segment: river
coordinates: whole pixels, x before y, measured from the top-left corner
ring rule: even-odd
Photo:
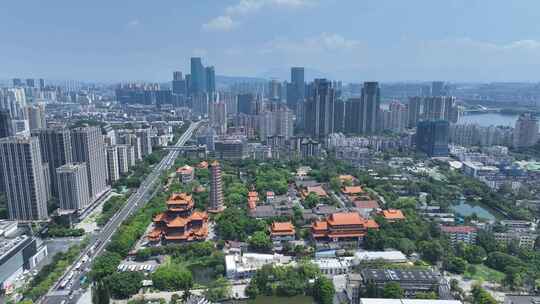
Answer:
[[[461,116],[458,122],[460,124],[470,124],[475,123],[481,126],[487,127],[492,125],[499,126],[514,127],[517,119],[518,115],[507,114],[493,113],[484,113],[482,114],[473,114],[465,115]]]

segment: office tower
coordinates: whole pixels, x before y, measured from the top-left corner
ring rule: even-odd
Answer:
[[[13,78],[12,81],[12,86],[15,87],[21,87],[23,84],[21,79],[19,78]]]
[[[422,121],[418,123],[416,137],[416,146],[417,150],[424,152],[430,157],[447,157],[449,153],[449,149],[448,145],[449,141],[449,121],[440,120],[438,121]]]
[[[227,133],[227,110],[225,102],[219,101],[221,102],[212,103],[210,109],[211,109],[210,114],[210,121],[211,127],[215,129],[218,135],[223,135]]]
[[[23,221],[42,220],[46,220],[48,216],[47,210],[46,187],[44,179],[43,168],[39,142],[37,138],[29,137],[7,137],[0,140],[0,171],[2,174],[3,187],[6,193],[9,219]]]
[[[409,98],[408,109],[408,128],[412,128],[416,127],[418,122],[419,122],[421,117],[421,113],[423,112],[423,98],[421,97],[411,97]]]
[[[19,88],[0,89],[0,109],[4,109],[9,111],[12,119],[25,119],[26,96],[24,88],[17,87]]]
[[[31,78],[27,79],[26,80],[26,86],[30,88],[34,88],[35,87],[35,83],[34,79],[29,79]]]
[[[39,129],[46,128],[45,107],[44,105],[40,104],[38,105],[33,105],[26,107],[27,118],[29,122],[29,125],[30,131],[37,129]]]
[[[138,129],[136,133],[137,137],[140,138],[141,146],[142,157],[149,155],[153,152],[152,150],[151,137],[152,137],[149,129]]]
[[[178,71],[173,72],[172,91],[173,94],[184,95],[187,93],[187,89],[186,80],[183,79],[182,72]]]
[[[431,92],[431,96],[433,97],[444,96],[448,95],[447,94],[444,81],[434,81],[433,83],[432,81]]]
[[[71,137],[73,156],[73,161],[79,163],[86,162],[88,177],[89,192],[92,203],[96,200],[108,189],[106,181],[107,181],[107,160],[104,141],[99,128],[95,127],[79,127],[71,130]]]
[[[306,93],[305,88],[304,67],[291,67],[291,82],[288,86],[287,95],[287,104],[290,109],[295,110],[298,104],[304,102]]]
[[[335,95],[335,91],[332,87],[331,82],[325,79],[315,79],[313,83],[310,85],[309,98],[305,105],[305,118],[306,132],[315,138],[324,140],[326,136],[334,132],[334,115]]]
[[[37,129],[32,131],[32,136],[33,136],[39,139],[41,156],[43,163],[47,163],[49,168],[49,177],[51,184],[51,195],[58,198],[58,186],[56,169],[61,166],[73,162],[70,131],[66,128],[55,128],[53,129]]]
[[[210,168],[210,199],[209,212],[218,213],[224,210],[223,198],[223,194],[222,183],[221,170],[220,165],[218,161],[212,161]]]
[[[44,79],[40,78],[39,81],[39,89],[43,90],[45,87],[45,83]]]
[[[252,114],[254,111],[252,110],[254,102],[255,102],[255,97],[253,94],[249,93],[247,94],[239,94],[237,98],[238,108],[238,113],[248,114]]]
[[[456,104],[456,98],[452,96],[438,96],[432,97],[424,98],[423,111],[422,119],[434,121],[440,120],[446,120],[453,123],[456,123],[459,117],[458,110]]]
[[[8,137],[14,135],[11,117],[9,111],[5,110],[0,110],[0,138]]]
[[[379,128],[378,122],[380,113],[380,91],[379,87],[378,82],[365,82],[362,91],[362,119],[361,117],[362,124],[361,129],[362,129],[361,133],[369,134],[373,134],[378,132]]]
[[[112,184],[117,181],[120,177],[119,165],[118,156],[118,150],[116,146],[108,146],[106,149],[107,162],[108,176],[108,180],[110,184]]]
[[[471,146],[477,144],[479,141],[476,136],[479,132],[480,126],[473,124],[451,124],[449,134],[449,139],[451,143],[463,146]]]
[[[225,102],[228,116],[236,115],[238,110],[237,95],[231,92],[221,92],[219,94],[220,96],[220,100],[224,102]]]
[[[71,163],[58,167],[56,170],[56,179],[58,182],[59,201],[60,209],[67,210],[82,210],[89,206],[91,202],[88,183],[87,168],[85,163]]]
[[[346,132],[345,128],[346,114],[346,101],[342,100],[338,100],[335,102],[334,109],[334,132]]]
[[[198,94],[193,94],[191,98],[192,100],[192,109],[193,113],[197,115],[205,116],[207,115],[209,111],[210,97],[207,93],[196,93]]]
[[[260,138],[264,141],[270,136],[275,137],[283,137],[285,140],[293,136],[293,116],[292,111],[286,108],[280,108],[273,111],[267,111],[259,115],[259,134]]]
[[[216,91],[215,74],[215,68],[212,66],[208,67],[205,67],[205,78],[206,88],[206,92],[210,94],[214,93]]]
[[[129,150],[133,148],[132,147],[127,145],[117,145],[118,158],[118,162],[119,174],[122,175],[126,174],[129,170],[130,164]]]
[[[202,65],[202,61],[200,57],[191,57],[191,74],[190,93],[193,94],[197,94],[204,93],[206,88],[206,80],[205,82],[206,75],[204,66]]]
[[[363,120],[362,111],[363,107],[362,105],[363,103],[362,98],[350,98],[344,102],[344,124],[343,122],[344,131],[343,132],[351,134],[358,134],[362,133]]]
[[[407,106],[397,101],[392,101],[389,106],[390,117],[389,122],[389,129],[394,131],[399,132],[403,131],[407,126],[408,122],[408,111]]]
[[[271,80],[268,84],[268,91],[266,95],[269,100],[277,101],[281,101],[282,97],[282,84],[277,80]]]
[[[529,147],[534,145],[538,142],[539,124],[538,120],[530,113],[521,114],[515,124],[513,135],[513,146],[517,148],[522,148]]]

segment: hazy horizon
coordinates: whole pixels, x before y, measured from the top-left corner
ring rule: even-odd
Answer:
[[[50,2],[28,0],[3,3],[0,17],[6,26],[0,28],[2,43],[0,50],[0,79],[42,77],[52,79],[74,79],[109,82],[140,80],[160,82],[170,80],[175,69],[189,74],[189,56],[201,56],[206,65],[215,65],[217,75],[248,77],[288,79],[289,66],[303,66],[326,77],[347,82],[359,82],[367,79],[385,82],[407,82],[441,80],[456,82],[537,82],[540,68],[540,29],[537,24],[540,14],[540,2],[532,0],[514,1],[463,0],[441,1],[418,0],[404,1],[378,0],[263,0],[183,1],[165,0],[157,2],[143,1],[110,1],[100,0],[85,2],[61,0]]]

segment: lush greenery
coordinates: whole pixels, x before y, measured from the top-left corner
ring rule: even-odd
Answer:
[[[126,202],[126,197],[124,196],[112,196],[103,204],[102,211],[96,221],[98,225],[99,226],[103,226],[122,208]]]
[[[266,222],[261,220],[254,219],[248,216],[246,210],[242,208],[233,208],[228,208],[222,213],[215,218],[216,224],[216,231],[220,238],[226,240],[233,240],[246,241],[248,237],[258,231],[266,231]]]
[[[129,271],[127,272],[114,272],[110,275],[106,277],[104,281],[112,297],[118,299],[124,299],[128,298],[132,295],[137,293],[142,286],[142,280],[144,280],[144,274],[140,272],[133,272]]]
[[[123,187],[130,188],[136,188],[140,186],[144,179],[152,170],[152,166],[158,163],[166,154],[167,150],[155,148],[150,155],[145,156],[143,160],[138,162],[132,167],[127,175],[123,176],[114,184],[115,188]]]
[[[255,273],[246,290],[246,294],[251,298],[255,298],[260,295],[272,296],[291,297],[299,295],[311,295],[319,303],[324,304],[331,303],[335,292],[332,282],[321,274],[317,266],[309,263],[302,263],[295,267],[286,266],[265,265]],[[315,280],[313,284],[309,283],[311,280]]]
[[[81,244],[70,247],[67,252],[58,252],[53,258],[52,262],[44,266],[30,282],[28,286],[24,289],[23,294],[24,298],[30,300],[35,301],[46,293],[56,282],[63,274],[68,267],[73,263],[80,253],[81,249],[87,245],[87,241],[85,239]]]
[[[152,280],[155,288],[159,290],[167,291],[188,290],[193,286],[193,278],[191,272],[179,264],[173,263],[169,263],[159,267],[152,275]]]

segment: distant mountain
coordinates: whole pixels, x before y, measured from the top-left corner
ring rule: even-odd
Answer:
[[[249,83],[259,83],[268,81],[268,79],[261,78],[255,77],[232,76],[218,75],[216,75],[216,82],[220,84],[227,85],[238,83],[246,82]]]

